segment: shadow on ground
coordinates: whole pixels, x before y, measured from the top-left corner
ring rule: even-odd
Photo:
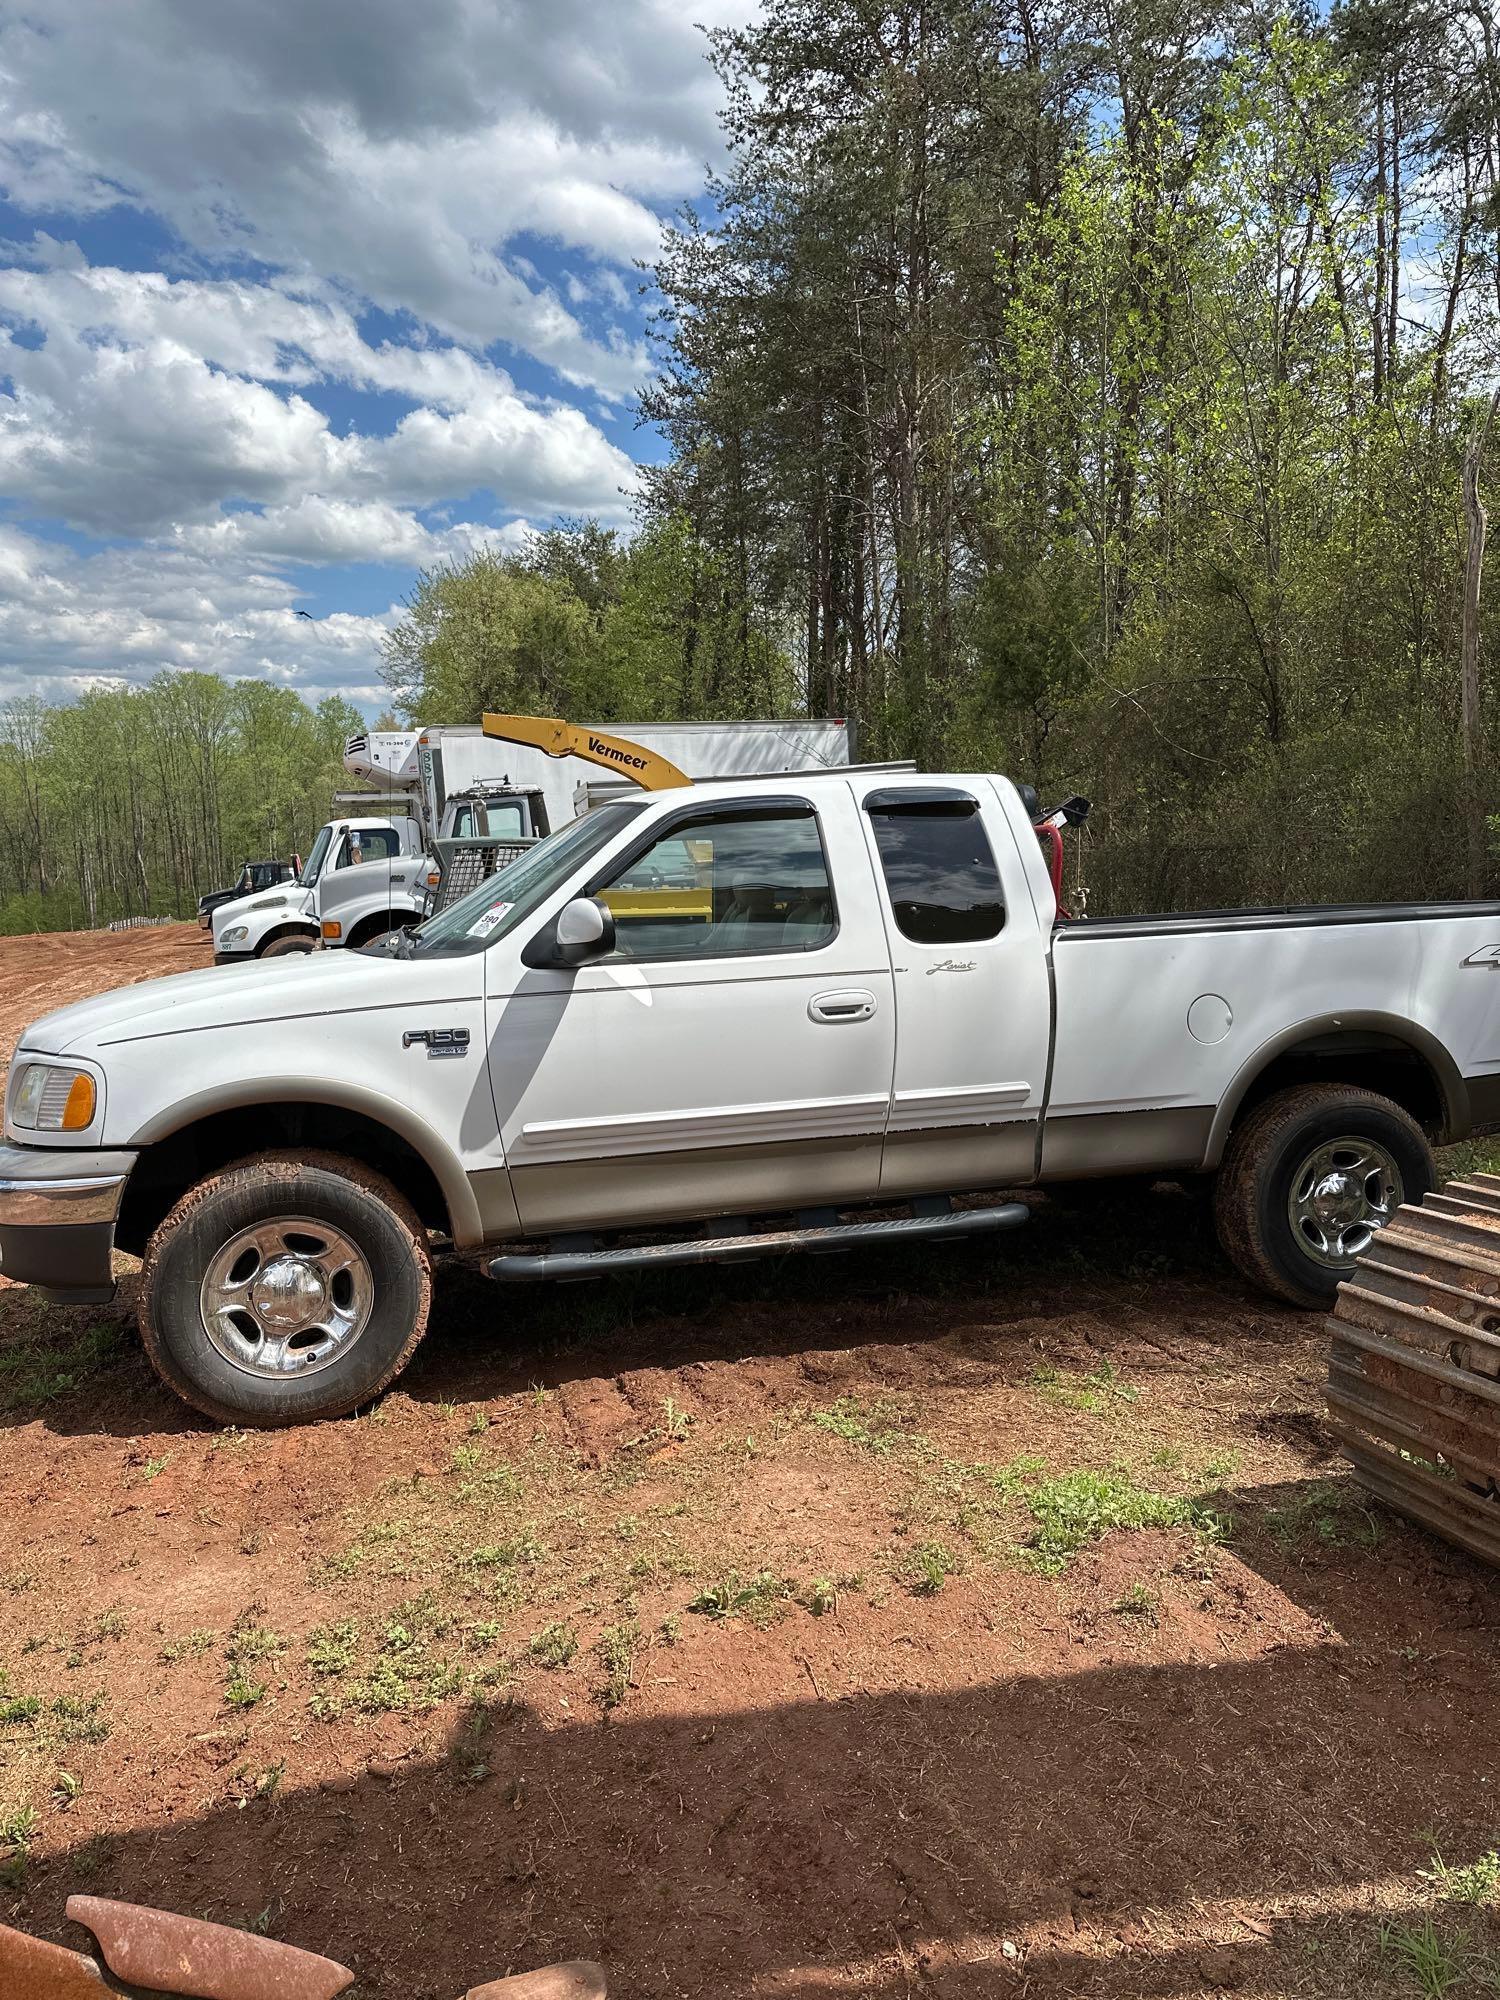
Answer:
[[[228,1809],[52,1859],[32,1877],[21,1921],[61,1936],[63,1898],[76,1886],[260,1925],[353,1964],[377,2000],[439,2000],[503,1970],[573,1954],[605,1960],[617,1995],[861,1994],[1169,1996],[1230,1986],[1336,1995],[1380,1984],[1376,1947],[1385,1876],[1414,1872],[1437,1839],[1447,1854],[1473,1853],[1494,1840],[1497,1806],[1489,1742],[1500,1664],[1481,1644],[1452,1644],[1431,1660],[1385,1642],[1377,1609],[1358,1633],[1240,1663],[1095,1666],[1048,1680],[1017,1674],[951,1693],[886,1693],[705,1714],[671,1684],[671,1654],[650,1655],[649,1714],[560,1723],[522,1705],[470,1712],[444,1758]],[[1450,1748],[1469,1729],[1476,1754],[1455,1765]],[[1476,1916],[1472,1934],[1500,1944],[1490,1919]]]

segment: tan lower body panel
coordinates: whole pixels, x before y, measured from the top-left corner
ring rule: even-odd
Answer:
[[[680,1219],[872,1200],[880,1193],[881,1138],[875,1133],[865,1138],[834,1138],[682,1151],[516,1167],[510,1175],[523,1229],[528,1232],[643,1225]]]
[[[1215,1114],[1213,1106],[1180,1106],[1134,1111],[1047,1116],[1043,1128],[1042,1181],[1202,1167]]]
[[[1036,1118],[1030,1116],[994,1124],[945,1129],[939,1128],[891,1133],[886,1139],[879,1187],[883,1195],[903,1195],[974,1189],[1029,1183],[1035,1178]]]

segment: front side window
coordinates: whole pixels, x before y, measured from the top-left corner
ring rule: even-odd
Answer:
[[[617,955],[624,958],[709,957],[749,953],[818,949],[836,934],[834,896],[815,814],[795,807],[767,811],[724,810],[677,823],[593,890],[614,916]]]
[[[950,945],[980,941],[998,936],[1004,921],[1003,897],[993,854],[976,803],[957,795],[951,800],[867,807],[897,926],[904,937],[921,944]]]
[[[350,829],[335,865],[339,869],[379,860],[395,858],[399,852],[399,836],[394,828]]]
[[[529,917],[644,809],[644,802],[621,801],[590,812],[529,849],[416,930],[405,934],[410,955],[459,955],[478,952],[507,935]]]

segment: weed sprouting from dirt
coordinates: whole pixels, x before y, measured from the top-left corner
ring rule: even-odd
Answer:
[[[1110,1606],[1111,1612],[1117,1615],[1138,1619],[1154,1628],[1159,1624],[1158,1598],[1141,1581],[1135,1581]]]
[[[959,1558],[941,1542],[933,1540],[922,1543],[912,1553],[909,1573],[913,1595],[933,1596],[941,1591],[949,1577],[955,1574],[961,1566]]]
[[[1466,1864],[1454,1865],[1446,1862],[1439,1851],[1434,1850],[1432,1865],[1419,1873],[1443,1901],[1473,1906],[1495,1906],[1500,1895],[1500,1850],[1492,1848]]]
[[[1379,1935],[1381,1953],[1403,1970],[1423,2000],[1441,2000],[1468,1977],[1476,1962],[1469,1933],[1462,1930],[1446,1938],[1439,1932],[1430,1914],[1417,1921],[1382,1924]]]
[[[642,1640],[641,1628],[637,1622],[630,1620],[607,1626],[596,1643],[595,1651],[603,1671],[603,1680],[598,1692],[601,1706],[607,1711],[622,1706],[630,1689],[635,1657]]]
[[[550,1670],[561,1669],[569,1664],[578,1651],[579,1639],[577,1628],[568,1621],[551,1621],[533,1634],[528,1644],[528,1656],[538,1665]]]
[[[721,1622],[740,1617],[762,1629],[779,1617],[796,1596],[796,1584],[791,1580],[764,1570],[747,1578],[731,1570],[695,1595],[688,1605],[688,1610]]]
[[[316,1628],[308,1634],[305,1647],[305,1660],[310,1671],[319,1677],[328,1678],[346,1673],[353,1663],[359,1643],[359,1626],[355,1620],[348,1619]]]

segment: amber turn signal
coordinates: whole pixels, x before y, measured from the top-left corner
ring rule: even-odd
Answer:
[[[61,1129],[72,1131],[86,1129],[94,1118],[96,1103],[96,1090],[92,1079],[87,1073],[78,1073],[72,1079],[65,1102],[61,1122]]]

